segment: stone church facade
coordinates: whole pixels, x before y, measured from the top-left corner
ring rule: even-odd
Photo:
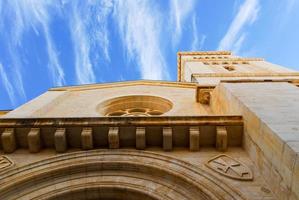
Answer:
[[[250,199],[259,200],[282,199],[299,199],[299,73],[265,61],[259,58],[240,58],[226,51],[213,51],[209,52],[178,52],[178,82],[156,81],[133,81],[52,88],[40,96],[14,110],[0,112],[0,199],[61,199],[65,200],[96,199],[160,200],[187,199]]]

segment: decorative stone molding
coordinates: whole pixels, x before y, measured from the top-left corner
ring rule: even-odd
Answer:
[[[299,72],[289,72],[271,73],[264,73],[261,72],[257,73],[204,73],[206,74],[202,73],[203,74],[195,73],[191,75],[194,77],[269,77],[270,80],[272,76],[273,77],[297,77],[299,76]]]
[[[5,170],[14,165],[14,163],[6,156],[0,156],[0,172],[1,172]]]
[[[80,85],[74,86],[58,87],[50,88],[49,91],[82,91],[99,89],[112,88],[122,87],[133,86],[155,86],[162,87],[160,86],[167,87],[186,88],[194,88],[195,84],[196,83],[192,83],[184,82],[186,83],[178,82],[163,81],[151,80],[138,80],[136,81],[130,81],[120,82],[106,83],[96,84]]]
[[[216,87],[208,86],[197,86],[196,89],[196,102],[198,102],[202,104],[209,104],[210,102],[211,91]]]
[[[159,146],[165,150],[171,150],[178,144],[171,142],[180,135],[180,139],[184,140],[185,148],[189,148],[192,152],[199,150],[199,134],[205,135],[209,134],[213,137],[206,137],[200,142],[204,144],[208,144],[224,151],[227,149],[227,146],[216,145],[216,140],[219,144],[226,140],[227,145],[229,140],[237,141],[239,147],[242,144],[240,135],[243,135],[243,122],[241,116],[176,116],[172,117],[166,116],[157,116],[155,117],[110,117],[88,118],[56,118],[52,119],[42,118],[32,119],[34,118],[18,119],[0,119],[0,128],[5,131],[0,132],[2,143],[6,141],[2,147],[6,153],[12,153],[17,147],[22,148],[28,148],[31,153],[40,151],[41,148],[54,148],[57,152],[62,153],[72,148],[87,150],[98,148],[123,148],[135,146],[138,149],[142,150],[147,147],[155,147]],[[219,131],[215,135],[215,129],[220,126],[235,131],[229,131],[224,135]],[[16,144],[29,144],[26,146],[16,146]],[[19,133],[27,134],[20,137]],[[150,142],[156,137],[155,143]],[[215,127],[211,129],[207,129],[204,127]],[[154,126],[156,131],[151,131]],[[200,134],[198,130],[202,130]]]
[[[223,184],[223,182],[206,170],[170,156],[152,152],[131,150],[116,150],[98,150],[86,152],[76,152],[60,155],[13,169],[11,169],[4,173],[0,173],[0,179],[6,181],[0,181],[0,199],[37,199],[41,200],[48,199],[70,199],[71,196],[76,195],[77,199],[87,199],[95,190],[102,191],[104,195],[109,195],[113,190],[118,194],[122,194],[124,190],[128,195],[138,193],[140,198],[145,199],[173,200],[175,199],[186,200],[209,199],[214,200],[237,199],[245,199],[234,187],[232,187],[228,184]]]
[[[65,128],[77,126],[82,127],[91,126],[89,127],[110,126],[171,126],[192,126],[215,125],[221,125],[225,126],[234,125],[243,125],[242,116],[236,115],[210,115],[204,116],[166,116],[144,117],[106,117],[66,118],[4,118],[0,118],[0,128],[40,128],[55,127],[60,128],[65,127]]]
[[[252,172],[249,167],[237,160],[225,154],[221,154],[209,160],[206,164],[208,167],[220,174],[233,179],[244,181],[253,180],[253,176]]]

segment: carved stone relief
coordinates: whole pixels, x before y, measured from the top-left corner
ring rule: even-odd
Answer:
[[[215,87],[209,86],[197,86],[196,91],[196,102],[198,102],[202,104],[208,104],[210,103],[210,99],[211,93],[214,88]]]
[[[237,160],[227,155],[223,154],[221,154],[209,160],[206,164],[208,167],[217,172],[220,174],[233,179],[242,180],[253,180],[253,176],[252,172],[249,167]]]
[[[13,163],[8,157],[4,156],[0,156],[0,171],[4,170],[8,168],[13,165]]]

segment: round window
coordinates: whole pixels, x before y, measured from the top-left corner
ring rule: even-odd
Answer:
[[[97,110],[101,115],[108,116],[156,116],[161,115],[169,111],[172,107],[172,103],[168,100],[160,97],[154,96],[139,95],[135,95],[133,96],[129,96],[119,97],[104,101],[97,106]]]

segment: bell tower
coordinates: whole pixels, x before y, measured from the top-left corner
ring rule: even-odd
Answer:
[[[268,62],[261,58],[243,58],[235,56],[231,52],[227,51],[209,51],[205,52],[179,52],[178,55],[177,66],[178,64],[178,81],[183,82],[195,82],[201,85],[206,85],[213,86],[217,85],[221,81],[259,81],[293,81],[298,79],[299,73],[284,67]]]

